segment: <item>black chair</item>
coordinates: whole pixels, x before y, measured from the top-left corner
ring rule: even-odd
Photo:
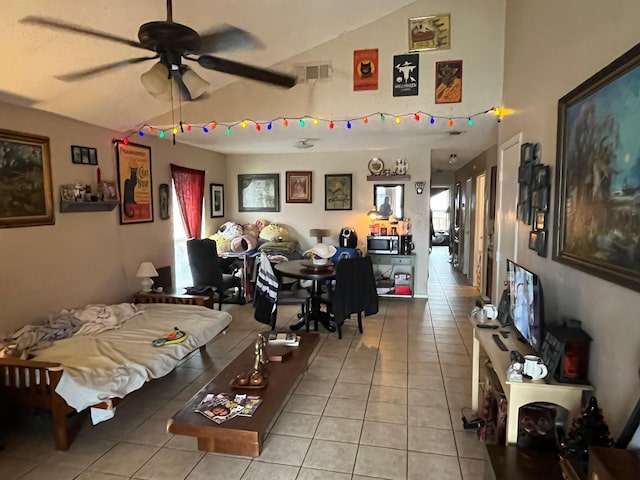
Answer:
[[[306,289],[293,287],[288,290],[281,290],[281,282],[275,274],[273,270],[266,254],[262,253],[260,258],[257,259],[258,265],[254,299],[254,318],[260,322],[271,325],[271,330],[275,330],[277,319],[277,307],[280,305],[300,305],[301,311],[298,315],[299,318],[303,318],[305,322],[307,331],[309,331],[309,317],[311,297],[309,293]]]
[[[357,314],[359,332],[363,334],[362,321],[362,312],[367,316],[378,313],[378,299],[372,262],[369,256],[340,260],[336,266],[336,280],[334,288],[321,296],[321,301],[327,305],[327,309],[336,324],[339,338],[342,338],[341,327],[345,319],[350,318],[350,314]]]
[[[216,242],[210,239],[191,239],[187,241],[187,250],[192,277],[194,285],[191,289],[187,289],[189,293],[206,294],[217,295],[219,304],[219,310],[221,310],[221,305],[226,300],[224,293],[231,289],[239,289],[241,286],[241,279],[234,274],[223,273],[217,252]]]

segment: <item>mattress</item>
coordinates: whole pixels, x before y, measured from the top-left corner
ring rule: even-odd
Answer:
[[[155,304],[139,304],[140,312],[129,319],[119,329],[69,338],[58,341],[51,347],[35,352],[34,360],[60,363],[63,369],[62,377],[55,390],[72,408],[80,411],[112,398],[122,397],[142,387],[146,381],[163,377],[173,370],[180,361],[191,352],[210,341],[230,324],[232,318],[229,313],[191,305]],[[173,330],[175,326],[188,334],[187,339],[181,343],[156,347],[152,346],[152,340],[162,337]]]

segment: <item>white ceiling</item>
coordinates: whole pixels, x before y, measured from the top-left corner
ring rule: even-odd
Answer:
[[[129,131],[152,119],[162,118],[170,109],[169,104],[155,100],[144,91],[139,80],[140,74],[149,69],[152,62],[133,65],[82,81],[68,83],[58,80],[54,76],[110,62],[139,56],[142,51],[125,45],[21,23],[20,19],[30,15],[49,17],[136,40],[139,25],[152,20],[165,20],[165,0],[5,0],[0,18],[0,48],[6,71],[0,79],[0,101],[39,109],[116,130]],[[243,1],[237,0],[174,0],[173,19],[202,33],[226,23],[249,31],[262,41],[264,49],[236,51],[223,55],[240,62],[271,68],[316,47],[364,27],[408,5],[424,3],[411,0],[349,0],[347,9],[344,0],[302,1],[296,0]],[[319,128],[301,130],[274,128],[267,145],[253,132],[237,130],[222,142],[213,135],[182,135],[178,141],[224,153],[274,153],[312,151],[378,150],[392,148],[411,142],[430,148],[434,168],[453,171],[495,143],[497,129],[495,117],[487,115],[476,117],[474,127],[467,127],[465,122],[457,122],[453,130],[442,120],[431,126],[426,122],[405,121],[402,129],[373,116],[367,127],[355,122],[352,130]],[[246,84],[253,89],[276,89],[222,73],[197,71],[212,84],[209,94],[195,102],[213,109],[217,91],[233,82]],[[310,138],[314,148],[299,151],[294,146],[301,138]],[[453,165],[448,163],[450,153],[456,153],[460,161]],[[465,102],[474,93],[465,89]],[[461,131],[462,135],[450,136],[452,130]],[[304,87],[298,84],[291,92]]]

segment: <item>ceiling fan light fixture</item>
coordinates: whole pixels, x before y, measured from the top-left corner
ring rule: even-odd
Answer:
[[[171,92],[172,84],[167,67],[161,63],[158,62],[146,72],[141,75],[140,78],[142,84],[146,91],[155,98],[163,100],[171,100]]]
[[[196,73],[192,70],[188,70],[182,75],[182,79],[190,94],[192,99],[196,99],[202,95],[208,90],[210,86],[209,82],[202,78]]]

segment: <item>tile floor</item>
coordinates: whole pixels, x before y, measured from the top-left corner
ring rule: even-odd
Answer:
[[[167,377],[149,384],[122,404],[113,420],[94,426],[81,415],[80,433],[68,452],[54,451],[48,414],[32,411],[4,417],[0,440],[6,447],[0,454],[0,478],[31,480],[107,480],[128,479],[249,480],[267,478],[275,480],[341,480],[404,479],[471,480],[484,478],[484,446],[473,433],[462,430],[460,409],[470,403],[470,373],[471,329],[466,318],[478,294],[477,289],[458,283],[450,268],[446,247],[435,247],[431,262],[428,299],[381,299],[380,313],[364,320],[364,334],[360,335],[353,320],[345,324],[342,341],[325,333],[307,374],[299,383],[272,427],[261,456],[255,459],[198,452],[195,439],[166,433],[166,419],[253,340],[262,326],[253,320],[251,306],[226,305],[235,318],[229,330],[208,346],[208,356],[195,352]],[[279,311],[279,327],[295,321],[294,308]]]

